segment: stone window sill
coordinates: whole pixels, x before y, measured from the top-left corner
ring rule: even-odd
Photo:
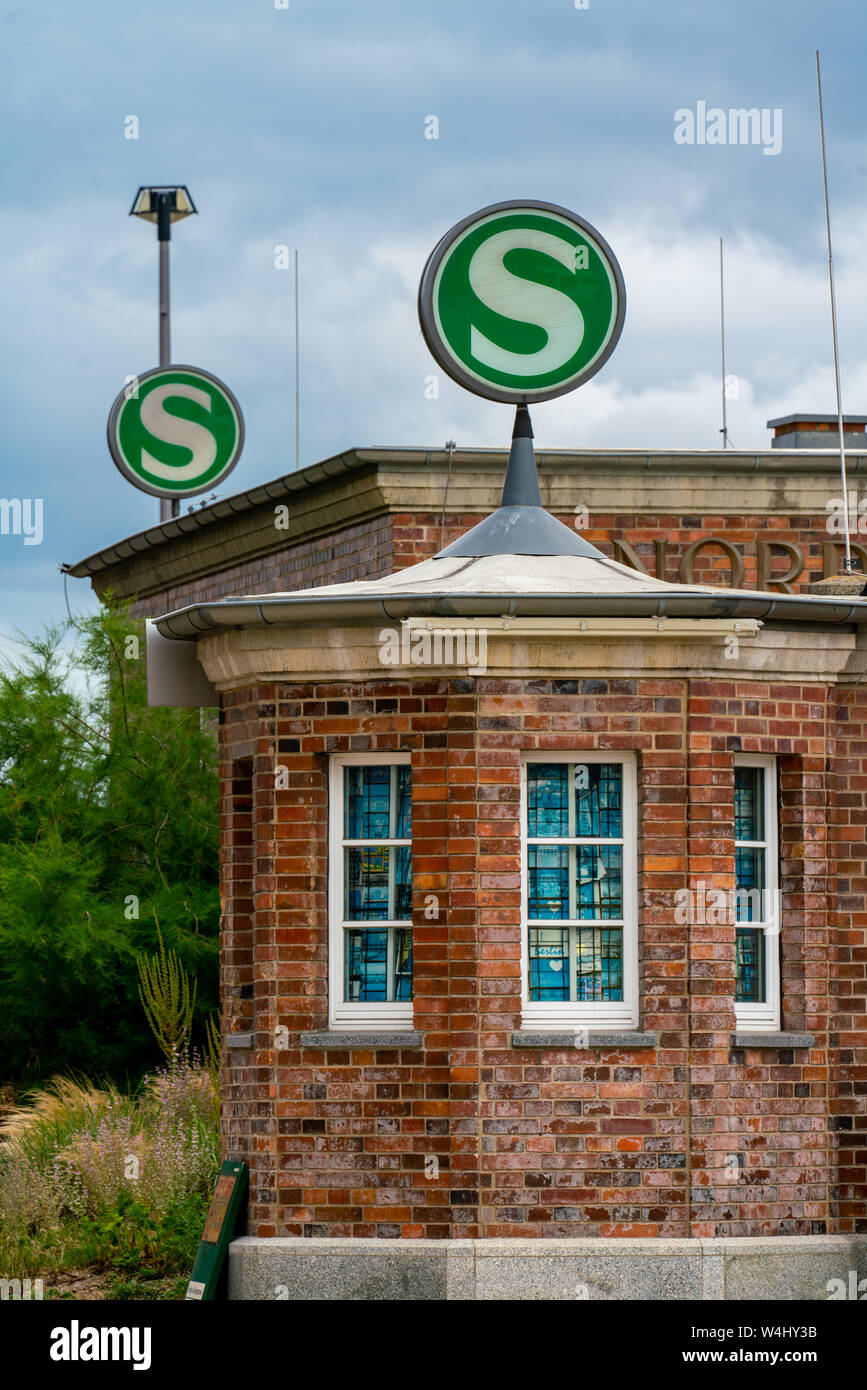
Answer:
[[[633,1048],[648,1049],[657,1047],[657,1037],[655,1033],[632,1031],[612,1031],[592,1030],[583,1037],[578,1029],[569,1031],[547,1032],[525,1030],[513,1031],[511,1037],[512,1046],[518,1048],[546,1048],[590,1050],[597,1048]]]
[[[415,1030],[347,1031],[324,1030],[304,1032],[300,1033],[300,1045],[302,1049],[320,1050],[358,1048],[399,1049],[419,1049],[423,1047],[423,1033]]]
[[[736,1048],[765,1049],[792,1048],[811,1048],[814,1044],[814,1035],[806,1032],[758,1032],[736,1031],[731,1036],[732,1046]]]

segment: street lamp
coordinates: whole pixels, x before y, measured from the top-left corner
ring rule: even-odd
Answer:
[[[169,186],[144,186],[139,188],[129,213],[156,224],[159,249],[159,366],[167,366],[171,363],[170,329],[169,244],[171,237],[171,224],[198,212],[186,185]],[[179,506],[177,501],[160,499],[160,521],[167,520],[178,514]]]

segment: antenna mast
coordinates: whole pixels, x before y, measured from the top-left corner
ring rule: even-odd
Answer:
[[[295,312],[295,455],[295,467],[297,471],[300,466],[300,350],[299,346],[300,336],[299,268],[299,253],[297,247],[294,252]]]
[[[849,499],[848,494],[839,359],[835,288],[831,238],[828,184],[819,55],[818,49],[816,55],[816,66],[825,209],[833,344],[840,455],[841,478],[843,497],[845,536],[845,550],[844,569],[847,574],[852,573],[852,563],[849,527]]]
[[[725,330],[724,309],[724,281],[723,258],[723,238],[720,236],[720,316],[721,338],[721,366],[722,428],[720,432],[723,438],[723,449],[727,447],[729,442],[728,438],[726,396]]]

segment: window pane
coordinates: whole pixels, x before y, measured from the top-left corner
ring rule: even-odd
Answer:
[[[577,932],[576,996],[578,1001],[593,1002],[622,999],[622,928],[578,927]]]
[[[388,930],[351,930],[346,932],[346,968],[345,1001],[370,1002],[381,1002],[387,1000],[387,970]]]
[[[412,931],[407,928],[396,928],[392,930],[394,942],[394,974],[393,997],[397,1002],[411,1000],[413,996],[412,983]]]
[[[760,1003],[765,1001],[765,960],[766,938],[763,930],[749,928],[736,928],[736,1003]]]
[[[560,763],[551,765],[535,764],[528,765],[528,833],[530,837],[568,837],[568,764]]]
[[[531,928],[529,946],[529,995],[532,1000],[564,1000],[569,998],[569,928]]]
[[[345,883],[344,916],[345,921],[410,920],[412,915],[412,872],[410,847],[372,846],[365,847],[345,847],[344,852]]]
[[[579,764],[574,767],[574,787],[576,803],[575,835],[581,837],[619,838],[622,834],[622,767],[618,764]]]
[[[560,764],[532,764],[528,765],[528,837],[533,838],[564,838],[572,836],[582,837],[619,838],[622,834],[622,767],[618,764]],[[570,795],[572,799],[573,816],[570,830],[569,807]]]
[[[393,838],[390,834],[390,768],[387,764],[367,766],[349,766],[345,768],[345,792],[344,839],[371,840]]]
[[[764,781],[763,770],[757,767],[735,767],[735,841],[763,841],[764,837],[763,785]]]
[[[621,918],[623,914],[622,869],[622,850],[620,846],[578,846],[576,859],[578,918]]]
[[[409,764],[403,764],[396,767],[396,809],[394,838],[401,839],[411,839],[411,815],[410,768]]]
[[[763,910],[763,891],[766,885],[764,871],[766,850],[754,848],[736,848],[735,854],[736,904],[736,917],[738,921],[765,921]]]
[[[395,883],[393,920],[412,920],[412,858],[411,847],[406,847],[398,847],[393,850],[395,865]]]
[[[345,986],[344,997],[346,1002],[374,1002],[407,1001],[412,999],[412,934],[409,928],[347,930],[345,934]],[[389,989],[389,946],[391,950],[391,964],[392,976]]]
[[[569,916],[569,848],[557,846],[530,846],[528,848],[528,918],[532,919],[564,918]]]

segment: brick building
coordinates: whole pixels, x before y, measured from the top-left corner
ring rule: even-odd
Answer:
[[[541,455],[539,495],[527,429],[518,428],[500,508],[492,494],[504,460],[493,452],[454,457],[420,451],[358,451],[125,541],[71,571],[136,599],[174,649],[193,649],[219,697],[223,843],[224,1150],[251,1165],[248,1237],[232,1247],[231,1276],[235,1297],[354,1297],[573,1297],[577,1278],[590,1297],[825,1298],[827,1279],[867,1270],[867,936],[865,818],[867,693],[862,582],[815,583],[838,568],[828,521],[836,460],[812,449],[753,456]]]

